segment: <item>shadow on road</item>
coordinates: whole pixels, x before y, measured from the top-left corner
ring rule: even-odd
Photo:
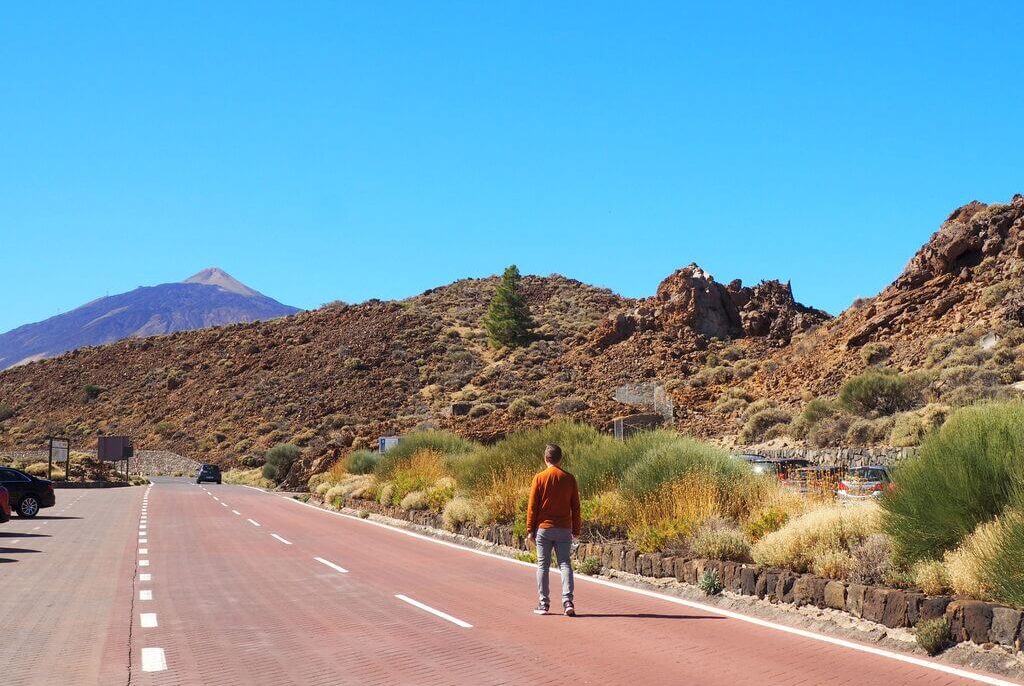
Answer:
[[[32,549],[20,548],[0,547],[0,554],[6,554],[29,553],[39,553],[40,551]]]
[[[0,558],[0,564],[5,563],[11,563],[16,562],[19,560],[8,558]]]
[[[638,613],[630,614],[622,613],[577,613],[576,619],[587,618],[605,618],[650,619],[694,620],[718,620],[725,619],[725,617],[702,615],[678,615],[672,614]]]
[[[75,520],[82,519],[82,517],[72,516],[37,516],[33,519],[42,520]]]
[[[22,538],[51,537],[47,534],[31,533],[5,532],[0,532],[0,538]]]

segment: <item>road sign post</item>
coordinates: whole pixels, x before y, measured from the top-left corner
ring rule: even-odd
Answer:
[[[69,479],[70,465],[70,443],[69,439],[51,437],[48,439],[49,447],[48,478],[52,480],[52,470],[54,461],[65,463],[65,481]]]

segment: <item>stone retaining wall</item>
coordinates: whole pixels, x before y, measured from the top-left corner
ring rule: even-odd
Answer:
[[[137,450],[134,458],[131,462],[131,472],[142,475],[170,475],[180,472],[187,476],[194,477],[201,464],[195,460],[170,451],[162,450]]]
[[[918,454],[919,448],[915,447],[905,448],[819,448],[759,449],[751,447],[734,449],[736,453],[758,454],[772,459],[791,458],[805,459],[815,464],[831,466],[852,467],[874,465],[883,465],[892,466]]]
[[[598,558],[603,568],[657,578],[673,578],[680,582],[696,585],[707,570],[715,570],[727,590],[740,595],[755,596],[770,602],[835,609],[891,628],[912,627],[919,621],[944,617],[949,623],[955,641],[971,641],[978,644],[997,643],[1019,651],[1024,640],[1021,611],[987,602],[946,596],[928,596],[916,590],[904,590],[862,585],[748,563],[690,558],[663,553],[641,553],[624,542],[593,543],[585,541],[576,552],[576,559]],[[347,499],[347,506],[437,529],[444,529],[441,515],[425,511],[412,511],[367,500]],[[463,523],[455,533],[526,551],[531,550],[527,541],[506,525]]]

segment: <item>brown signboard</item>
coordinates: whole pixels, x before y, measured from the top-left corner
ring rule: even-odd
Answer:
[[[133,456],[133,449],[130,437],[124,436],[101,436],[98,440],[98,446],[97,455],[100,460],[109,461],[120,461],[125,460]]]

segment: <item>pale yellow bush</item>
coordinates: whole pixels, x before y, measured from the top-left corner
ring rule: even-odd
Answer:
[[[984,600],[992,599],[993,586],[987,570],[989,561],[995,558],[1002,541],[1003,531],[1008,520],[1005,516],[981,524],[954,550],[946,552],[944,558],[951,588],[957,594]]]
[[[945,594],[950,588],[950,581],[948,572],[944,563],[937,560],[928,560],[916,563],[911,570],[915,585],[919,587],[925,593],[931,595]]]
[[[410,492],[403,497],[400,503],[400,507],[407,510],[424,510],[428,509],[427,491],[423,490],[417,490]]]
[[[445,505],[442,515],[443,524],[446,529],[453,531],[457,529],[460,524],[474,521],[481,524],[481,519],[486,519],[487,515],[480,503],[463,496],[456,496]]]
[[[394,482],[386,482],[381,485],[377,492],[377,499],[380,504],[391,504],[396,489]]]
[[[882,516],[880,508],[874,503],[866,502],[848,506],[826,506],[815,509],[791,520],[780,529],[761,538],[752,549],[752,556],[755,562],[771,566],[788,567],[800,572],[805,572],[812,568],[816,560],[831,551],[848,551],[850,547],[862,541],[869,535],[880,531]]]
[[[814,574],[824,577],[838,580],[845,579],[856,566],[856,560],[847,552],[840,550],[827,550],[816,557],[811,567]]]

